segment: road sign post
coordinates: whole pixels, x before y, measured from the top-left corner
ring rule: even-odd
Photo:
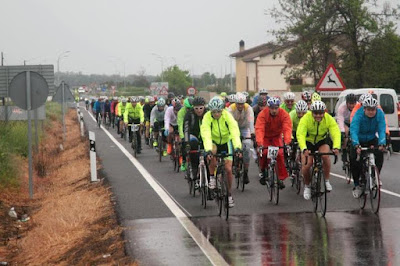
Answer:
[[[95,138],[95,134],[93,131],[89,131],[89,139],[90,157],[91,176],[91,182],[96,182],[98,181],[97,176],[96,157],[96,153]]]

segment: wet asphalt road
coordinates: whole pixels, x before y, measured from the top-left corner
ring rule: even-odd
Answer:
[[[400,264],[400,235],[395,223],[400,217],[400,197],[382,193],[381,209],[378,216],[370,213],[368,204],[365,211],[360,212],[357,201],[351,196],[351,185],[346,184],[344,180],[336,176],[330,177],[334,190],[328,195],[328,213],[325,219],[318,218],[312,212],[312,204],[296,194],[286,181],[287,188],[280,192],[280,201],[278,207],[268,201],[266,188],[258,183],[256,164],[252,161],[250,172],[251,183],[246,187],[244,192],[233,190],[236,205],[232,210],[228,222],[218,217],[215,203],[211,201],[206,210],[201,207],[201,197],[191,197],[182,173],[174,173],[171,161],[166,156],[160,164],[154,150],[144,146],[143,153],[136,158],[143,166],[171,196],[202,233],[229,264],[240,265],[281,264],[339,264],[358,265]],[[211,263],[188,233],[177,221],[173,214],[138,171],[121,151],[84,111],[84,117],[87,128],[96,133],[96,147],[103,166],[102,172],[108,179],[117,198],[119,215],[122,222],[126,227],[127,251],[144,265],[188,265],[206,265]],[[400,186],[397,180],[400,167],[400,154],[393,154],[391,158],[385,161],[382,173],[383,188],[400,195]],[[118,137],[114,129],[108,131],[131,153],[130,145]],[[343,175],[340,162],[331,169],[334,174]]]

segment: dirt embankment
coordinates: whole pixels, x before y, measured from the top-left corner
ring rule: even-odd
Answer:
[[[94,184],[90,183],[90,168],[88,152],[88,142],[81,140],[79,128],[76,119],[76,112],[72,109],[68,114],[66,121],[67,129],[67,138],[64,144],[64,151],[60,151],[59,146],[62,141],[61,124],[53,120],[52,126],[46,129],[47,134],[40,148],[40,155],[36,156],[35,166],[47,175],[43,178],[37,177],[37,171],[34,178],[34,199],[29,201],[27,167],[27,161],[21,159],[21,167],[23,171],[20,188],[0,191],[0,262],[4,261],[12,265],[78,265],[82,264],[99,265],[136,265],[124,254],[124,243],[122,237],[122,228],[118,225],[111,198],[110,188],[102,182]],[[30,217],[29,221],[21,222],[9,216],[8,211],[12,205],[20,216],[26,213]]]

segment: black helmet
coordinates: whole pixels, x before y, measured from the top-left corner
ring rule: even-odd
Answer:
[[[205,99],[202,97],[195,97],[193,100],[192,105],[194,106],[205,105]]]
[[[349,94],[345,96],[347,97],[345,97],[346,103],[356,103],[357,99],[356,95],[352,93]]]
[[[169,92],[167,97],[170,98],[175,98],[175,94],[173,92]]]

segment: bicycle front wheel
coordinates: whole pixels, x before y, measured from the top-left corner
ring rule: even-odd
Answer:
[[[347,184],[350,184],[351,183],[352,175],[350,165],[350,164],[349,162],[346,166],[346,178]]]
[[[371,166],[371,173],[369,191],[370,189],[370,196],[371,208],[374,213],[378,213],[379,212],[380,204],[381,193],[380,184],[380,177],[376,167],[375,166]]]
[[[162,160],[163,152],[163,142],[161,134],[160,136],[158,138],[158,148],[159,158],[159,162],[163,161]],[[161,132],[159,133],[160,135],[161,133]]]
[[[223,197],[222,201],[224,209],[225,219],[228,220],[229,216],[229,200],[228,183],[227,178],[225,174],[225,172],[223,172],[222,176],[221,174],[222,180],[221,184],[222,186],[222,193]]]
[[[204,208],[205,209],[207,205],[208,195],[208,188],[207,175],[206,170],[204,166],[201,166],[199,169],[199,178],[200,182],[199,186],[201,191],[202,199],[202,205]]]
[[[325,181],[325,177],[324,177],[323,173],[320,172],[318,173],[319,177],[319,192],[316,194],[318,194],[319,202],[319,212],[323,218],[325,216],[327,208],[327,193]]]
[[[271,193],[272,195],[272,199],[275,205],[278,205],[279,201],[279,190],[278,180],[277,169],[275,166],[273,172],[272,170],[271,182],[273,182]]]

